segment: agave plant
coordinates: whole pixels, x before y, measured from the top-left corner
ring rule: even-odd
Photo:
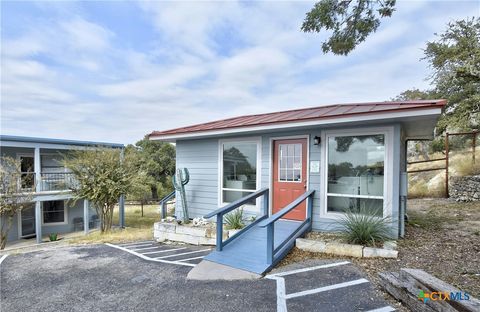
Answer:
[[[228,230],[241,229],[245,226],[244,222],[243,209],[241,208],[230,213],[225,215],[225,221],[227,226],[226,227]]]
[[[343,228],[346,239],[349,243],[376,246],[376,244],[381,243],[390,238],[389,217],[379,217],[379,212],[374,209],[367,209],[364,207],[356,211],[349,209],[345,211],[345,213],[341,218],[339,222]]]

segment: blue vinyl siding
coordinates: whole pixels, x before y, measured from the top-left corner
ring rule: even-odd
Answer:
[[[190,172],[190,181],[186,189],[190,218],[200,217],[218,208],[219,194],[218,176],[219,172],[219,140],[225,140],[227,136],[213,139],[177,140],[176,147],[177,168],[187,167]],[[309,136],[309,161],[321,161],[322,151],[322,145],[314,146],[313,137],[321,135],[323,128],[317,127],[308,129],[284,131],[273,131],[266,133],[247,136],[230,136],[236,138],[261,137],[261,169],[260,174],[261,186],[270,188],[271,164],[271,140],[278,137]],[[384,125],[365,125],[365,127],[377,127],[393,126],[393,142],[389,143],[393,151],[392,168],[393,172],[391,176],[393,180],[392,187],[392,235],[396,237],[398,232],[399,194],[399,183],[401,166],[403,149],[401,138],[401,126],[397,124],[393,125]],[[320,212],[323,202],[321,188],[322,188],[321,173],[308,173],[308,189],[316,191],[313,200],[313,230],[332,231],[341,230],[336,219],[321,217]],[[176,215],[181,217],[180,205],[177,205]],[[177,202],[181,201],[177,192]],[[325,164],[320,163],[320,168]],[[352,128],[352,125],[344,128]],[[338,126],[338,130],[344,129]],[[358,127],[360,133],[362,127]]]
[[[68,201],[65,201],[65,206],[67,210],[67,217],[68,223],[59,225],[42,225],[42,234],[47,235],[51,233],[57,233],[61,234],[66,233],[73,232],[74,228],[73,219],[79,217],[83,219],[83,200],[78,200],[74,205],[72,201]],[[14,216],[8,235],[7,241],[11,241],[20,239],[19,232],[19,225],[18,220],[19,216],[18,214]],[[95,208],[90,207],[89,213],[90,217],[97,214]],[[77,229],[78,232],[84,229]],[[36,203],[32,203],[33,208]]]
[[[177,168],[188,168],[190,175],[190,181],[185,187],[186,191],[189,215],[190,218],[201,217],[209,212],[218,208],[218,139],[207,139],[205,140],[192,140],[178,141],[176,145],[176,164]],[[175,215],[178,217],[182,216],[180,195],[177,191],[176,198],[177,202]]]

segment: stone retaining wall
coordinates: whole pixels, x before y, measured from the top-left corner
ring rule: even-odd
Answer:
[[[181,225],[176,223],[160,222],[156,222],[154,225],[154,239],[159,242],[170,241],[186,243],[196,245],[216,245],[216,227],[214,223],[203,226]],[[239,230],[223,230],[223,241],[241,231]]]
[[[450,198],[455,199],[458,201],[480,201],[480,174],[475,176],[455,177],[450,177],[449,190],[449,194]]]

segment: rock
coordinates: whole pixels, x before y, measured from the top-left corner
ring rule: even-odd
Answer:
[[[480,175],[475,176],[451,177],[449,185],[449,196],[457,201],[480,201]]]
[[[296,247],[302,250],[313,252],[325,252],[326,247],[326,243],[321,241],[309,240],[310,239],[297,238],[295,243]]]
[[[331,242],[326,244],[325,252],[331,254],[345,256],[357,257],[361,258],[363,255],[363,249],[364,247],[360,245],[354,245],[339,243]]]
[[[368,258],[378,257],[385,258],[397,258],[398,256],[398,251],[395,250],[378,248],[364,247],[363,250],[363,257]]]
[[[385,249],[392,250],[396,250],[397,248],[397,241],[391,240],[389,241],[385,241],[383,245],[384,250]]]
[[[157,222],[155,223],[154,224],[154,231],[165,232],[175,233],[176,225],[177,224],[171,223],[165,223]]]

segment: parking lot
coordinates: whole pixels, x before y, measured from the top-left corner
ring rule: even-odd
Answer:
[[[211,247],[198,246],[182,245],[160,244],[153,241],[144,241],[140,242],[123,244],[110,244],[108,243],[105,245],[125,251],[143,259],[149,261],[172,264],[188,266],[193,267],[201,261],[212,249]]]
[[[316,260],[283,267],[273,271],[264,279],[237,281],[194,281],[186,279],[187,272],[208,253],[207,247],[198,246],[160,244],[148,241],[126,244],[81,246],[77,247],[66,247],[43,251],[8,256],[0,266],[1,311],[288,311],[384,311],[394,311],[373,290],[371,285],[354,265],[345,261],[328,262]]]

